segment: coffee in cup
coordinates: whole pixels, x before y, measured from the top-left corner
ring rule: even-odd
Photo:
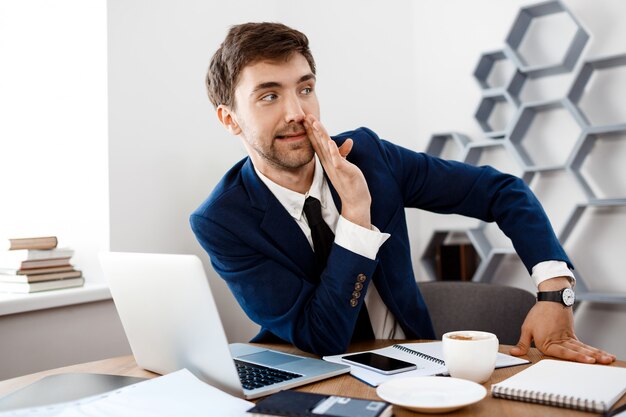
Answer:
[[[449,339],[460,340],[476,340],[475,336],[468,334],[459,333],[457,334],[453,334],[449,336],[451,338]]]
[[[499,342],[495,334],[486,332],[476,331],[455,331],[444,334],[442,338],[443,346],[443,353],[444,361],[451,376],[469,380],[480,383],[488,381],[495,368],[496,357],[498,350]]]

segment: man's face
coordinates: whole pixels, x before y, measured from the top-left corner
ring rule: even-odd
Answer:
[[[240,78],[235,90],[235,98],[236,108],[230,111],[240,130],[239,134],[242,138],[255,166],[264,174],[268,170],[295,171],[309,163],[313,159],[314,152],[303,125],[304,115],[311,114],[319,119],[319,105],[315,91],[315,77],[306,59],[300,53],[295,53],[287,62],[261,61],[245,67],[240,74]]]

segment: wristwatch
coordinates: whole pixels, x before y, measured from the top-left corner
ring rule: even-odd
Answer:
[[[574,291],[570,288],[564,288],[558,291],[553,291],[537,292],[537,301],[549,301],[556,302],[560,303],[566,307],[571,307],[575,302],[575,295]]]

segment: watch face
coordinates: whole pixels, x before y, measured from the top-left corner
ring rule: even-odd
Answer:
[[[567,306],[571,306],[574,304],[575,300],[575,294],[573,290],[568,288],[565,288],[562,293],[562,297],[563,303]]]

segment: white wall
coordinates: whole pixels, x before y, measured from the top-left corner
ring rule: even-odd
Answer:
[[[209,262],[188,227],[188,214],[205,198],[224,172],[245,154],[237,139],[230,136],[218,123],[203,88],[203,75],[211,57],[231,24],[260,20],[280,21],[306,32],[318,65],[318,91],[322,105],[322,119],[332,133],[366,125],[400,145],[423,151],[431,134],[458,130],[480,140],[483,135],[473,117],[481,92],[472,74],[481,53],[500,49],[520,6],[533,2],[485,0],[362,1],[354,0],[338,2],[266,1],[209,2],[198,0],[184,2],[136,0],[110,0],[108,4],[109,20],[109,67],[111,246],[113,250],[195,253],[203,257],[230,340],[247,340],[257,329],[247,320],[219,277],[210,269]],[[626,30],[618,16],[624,16],[626,4],[615,0],[595,1],[571,0],[565,2],[593,36],[585,57],[625,52],[618,39],[623,39]],[[610,333],[623,327],[626,315],[621,307],[611,308],[584,306],[576,317],[584,340],[626,356],[626,349]],[[410,211],[409,216],[415,268],[420,280],[425,275],[418,260],[433,229],[474,224],[456,216],[438,216]],[[517,261],[505,260],[495,281],[533,289],[530,280]],[[566,215],[558,203],[548,211],[558,224]],[[571,79],[555,77],[552,84],[566,87]],[[556,187],[547,188],[545,199],[563,191]],[[583,196],[567,191],[565,196],[574,202]]]
[[[106,1],[56,0],[3,0],[0,4],[0,136],[0,189],[0,238],[57,235],[61,246],[71,246],[76,252],[73,262],[89,282],[103,281],[97,258],[98,251],[108,249],[109,237],[107,142]]]
[[[104,0],[1,0],[0,5],[0,189],[0,238],[57,235],[61,246],[69,246],[75,250],[73,262],[90,284],[103,281],[96,253],[109,247],[107,93],[106,4]],[[102,301],[24,313],[0,316],[0,379],[71,364],[131,353],[112,301]]]

